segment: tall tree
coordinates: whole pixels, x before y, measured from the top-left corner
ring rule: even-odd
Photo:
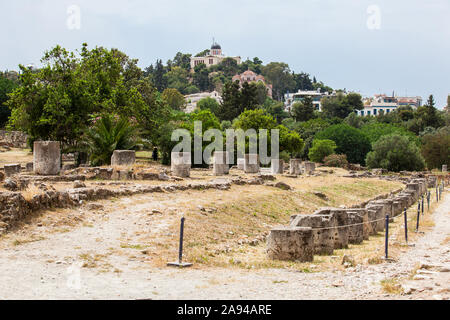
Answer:
[[[288,64],[279,62],[272,62],[262,67],[262,73],[266,80],[270,82],[273,86],[273,96],[275,100],[282,101],[284,94],[289,90],[290,92],[294,88],[295,84],[293,77],[289,68]]]
[[[292,107],[292,114],[296,121],[307,121],[313,118],[314,118],[314,110],[313,101],[311,97],[307,96],[302,101],[294,103]]]
[[[166,71],[162,63],[162,60],[158,59],[156,63],[155,69],[153,73],[153,80],[154,84],[159,92],[161,92],[167,87],[167,83],[165,78],[164,76],[166,72]]]
[[[2,74],[0,76],[0,128],[3,128],[7,122],[11,113],[9,109],[6,105],[6,103],[9,98],[8,99],[8,94],[12,92],[18,86],[17,82],[10,80]]]

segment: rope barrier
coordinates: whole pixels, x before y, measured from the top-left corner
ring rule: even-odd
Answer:
[[[346,228],[348,227],[362,225],[372,223],[374,222],[385,221],[385,217],[382,218],[364,222],[351,224],[347,225],[337,226],[324,227],[318,228],[312,228],[312,230],[326,230],[333,229]],[[403,215],[401,213],[396,216],[392,217],[389,218],[391,219],[395,219]],[[418,200],[420,204],[421,199],[420,196]],[[412,206],[408,209],[406,210],[408,210],[412,208]]]

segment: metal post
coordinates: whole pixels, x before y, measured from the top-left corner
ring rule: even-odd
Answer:
[[[438,203],[439,199],[438,188],[436,185],[436,200]]]
[[[421,212],[423,216],[424,213],[424,195],[422,195],[421,204]]]
[[[420,206],[417,211],[417,221],[416,228],[416,232],[418,232],[419,228],[420,211]]]
[[[386,215],[385,224],[385,259],[388,259],[388,246],[389,228],[389,215]]]
[[[182,259],[183,243],[184,224],[185,219],[184,217],[181,218],[180,231],[179,249],[179,261],[180,265],[182,263]]]
[[[427,211],[429,211],[430,203],[430,199],[431,193],[432,192],[428,191],[427,196]]]
[[[404,211],[404,220],[405,236],[405,240],[407,244],[408,242],[408,234],[407,217],[407,210],[405,206]]]
[[[177,262],[172,262],[168,263],[168,266],[187,267],[192,265],[192,263],[190,263],[182,262],[183,244],[184,224],[185,219],[183,216],[181,219],[180,230],[179,249],[179,257]]]

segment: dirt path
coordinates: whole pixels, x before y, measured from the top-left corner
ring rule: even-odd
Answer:
[[[150,268],[147,262],[148,257],[123,247],[124,242],[128,245],[145,230],[146,234],[163,232],[175,215],[148,215],[149,207],[176,206],[177,198],[166,199],[165,203],[144,195],[133,197],[132,206],[129,199],[122,199],[112,202],[101,202],[105,207],[103,213],[89,214],[81,209],[71,210],[72,218],[83,217],[83,225],[61,232],[52,232],[45,226],[28,231],[37,241],[11,246],[11,237],[0,241],[0,299],[207,299],[413,299],[450,299],[450,194],[447,193],[434,213],[435,227],[415,243],[415,247],[407,251],[397,262],[353,268],[346,271],[305,273],[279,269],[254,270],[205,268],[193,269]],[[424,267],[417,271],[414,280],[402,281],[409,294],[405,295],[386,294],[381,291],[380,281],[384,279],[397,279],[408,278],[419,262]]]

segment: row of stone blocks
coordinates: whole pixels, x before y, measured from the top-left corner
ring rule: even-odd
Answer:
[[[370,201],[360,208],[322,208],[310,215],[295,215],[291,217],[290,225],[272,229],[268,238],[267,247],[268,256],[272,259],[302,261],[313,261],[313,254],[332,254],[335,249],[347,248],[349,244],[359,244],[373,235],[384,230],[386,214],[392,218],[402,213],[404,209],[412,205],[422,195],[427,191],[427,183],[425,179],[414,179],[408,183],[402,192],[387,198]]]
[[[26,168],[27,171],[33,171],[37,174],[42,175],[55,175],[59,174],[61,167],[61,151],[60,142],[56,141],[35,141],[33,145],[33,163],[27,163]],[[133,165],[135,162],[135,151],[131,150],[115,150],[111,158],[111,164],[114,166]],[[8,164],[4,166],[5,174],[8,177],[21,172],[21,164]]]
[[[182,177],[190,177],[191,159],[191,152],[171,152],[171,168],[172,174]],[[243,158],[237,158],[237,168],[244,171],[246,173],[258,173],[260,170],[260,160],[258,154],[245,154]],[[229,173],[229,154],[225,151],[215,151],[213,155],[213,175],[225,175]],[[271,174],[282,174],[284,171],[284,160],[280,159],[271,159]],[[301,165],[302,161],[299,159],[291,159],[291,174],[293,167],[299,169],[295,169],[295,174],[301,174]],[[314,172],[315,168],[315,162],[304,162],[305,172],[310,173]]]

